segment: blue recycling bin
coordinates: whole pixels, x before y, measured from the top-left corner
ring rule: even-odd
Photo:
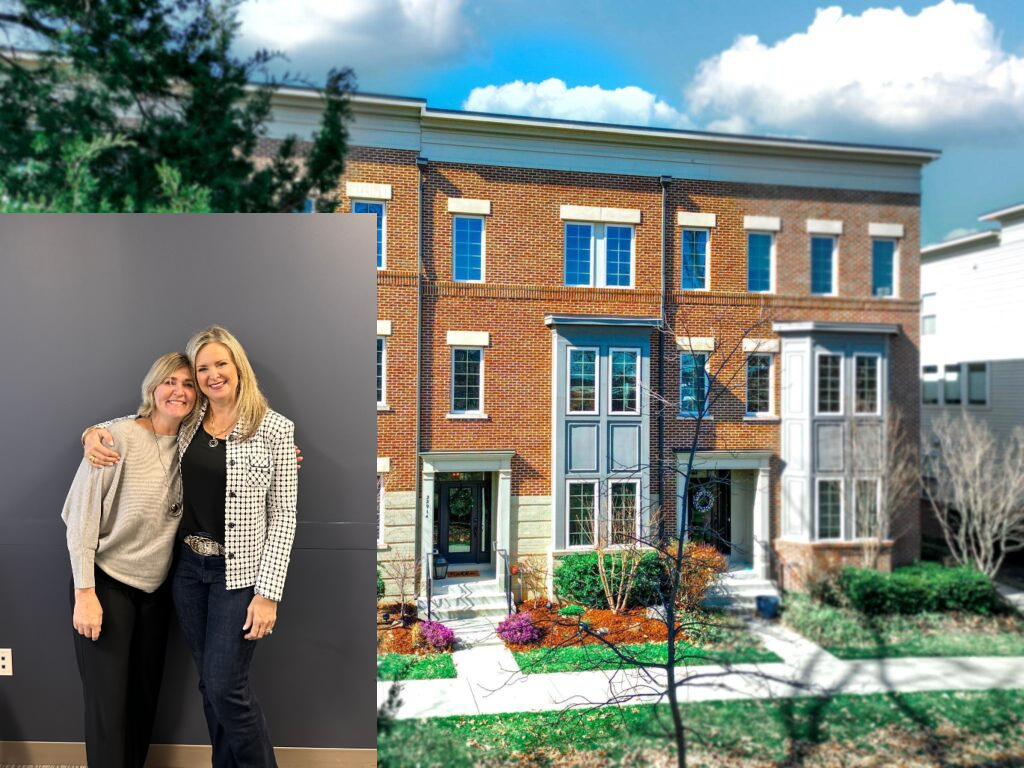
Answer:
[[[775,619],[779,616],[780,601],[779,597],[774,595],[758,595],[755,599],[756,610],[759,616],[765,619]]]

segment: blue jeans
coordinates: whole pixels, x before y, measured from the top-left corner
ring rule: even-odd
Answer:
[[[221,556],[200,556],[182,542],[172,584],[172,594],[178,617],[199,674],[199,684],[213,749],[212,768],[276,768],[277,764],[263,713],[249,685],[249,667],[257,641],[244,639],[243,627],[254,592],[253,587],[230,590],[225,589],[225,558]]]

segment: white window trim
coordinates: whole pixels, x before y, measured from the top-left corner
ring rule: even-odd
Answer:
[[[988,361],[969,361],[963,363],[961,372],[962,388],[962,402],[965,407],[977,410],[989,409],[991,406],[991,367]],[[985,404],[971,404],[970,397],[969,375],[968,366],[971,365],[983,365],[985,370]]]
[[[630,290],[635,288],[636,256],[636,226],[630,223],[610,222],[606,223],[578,220],[565,220],[563,224],[563,286],[581,288],[585,287],[621,290]],[[567,263],[565,245],[567,241],[567,229],[568,225],[581,225],[590,227],[590,263],[589,267],[590,280],[588,284],[574,284],[570,285],[566,282],[567,274]],[[630,272],[628,285],[608,285],[607,280],[607,248],[606,229],[610,226],[627,228],[631,230],[630,247]]]
[[[881,494],[881,479],[878,477],[854,477],[853,480],[852,523],[851,531],[853,539],[858,541],[871,540],[873,537],[866,538],[859,535],[860,523],[859,517],[858,494],[857,490],[860,483],[872,480],[875,484],[876,510],[881,510],[882,499]]]
[[[471,283],[478,284],[486,282],[486,257],[487,249],[486,245],[487,235],[486,217],[481,215],[471,215],[459,214],[452,216],[451,227],[451,249],[452,281],[460,283]],[[480,220],[481,224],[481,237],[480,270],[481,276],[479,280],[462,280],[456,278],[456,245],[455,237],[456,221],[460,219]]]
[[[838,476],[836,477],[815,477],[815,484],[814,529],[814,541],[840,541],[844,540],[843,532],[846,530],[845,487],[844,477]],[[826,538],[820,536],[820,490],[822,482],[839,482],[839,501],[840,507],[839,530],[839,536]]]
[[[385,482],[380,482],[378,493],[378,519],[377,544],[379,549],[385,545],[385,538],[384,534],[385,526]],[[382,473],[378,472],[376,477],[380,478]]]
[[[769,407],[767,411],[763,412],[750,411],[747,407],[749,403],[749,381],[745,381],[745,418],[749,420],[766,419],[774,419],[776,406],[775,401],[775,373],[776,355],[766,352],[748,352],[745,357],[745,373],[748,369],[749,357],[756,355],[765,355],[769,357],[770,361],[768,373],[769,383]]]
[[[381,399],[377,401],[378,410],[388,410],[387,399],[387,356],[388,341],[387,336],[382,335],[378,335],[376,340],[383,342],[382,349],[381,374]]]
[[[373,199],[365,198],[352,198],[350,206],[350,211],[358,203],[374,205],[381,205],[382,209],[381,222],[381,265],[377,268],[379,272],[387,269],[387,230],[388,204],[385,199]]]
[[[817,234],[809,235],[808,242],[810,260],[811,296],[835,296],[839,293],[837,289],[838,283],[838,236],[834,235]],[[832,242],[831,261],[831,284],[830,291],[826,293],[813,292],[813,241],[816,239],[827,239]]]
[[[892,257],[893,261],[892,294],[888,296],[874,296],[873,271],[873,263],[872,266],[872,298],[888,300],[891,299],[898,299],[900,296],[899,286],[900,282],[900,239],[891,237],[872,237],[871,240],[873,255],[874,241],[883,241],[892,242],[894,247]]]
[[[625,548],[639,543],[641,535],[641,521],[640,516],[641,502],[640,495],[641,491],[639,479],[628,479],[608,478],[606,482],[607,488],[607,537],[606,544],[608,548]],[[614,484],[633,485],[635,489],[634,530],[634,541],[616,545],[613,540],[613,529],[612,488]]]
[[[688,226],[683,228],[680,237],[680,290],[685,291],[704,291],[706,292],[711,290],[711,247],[712,233],[711,228],[703,227]],[[683,233],[688,231],[699,232],[705,232],[707,236],[705,250],[704,286],[701,288],[686,288],[681,285],[684,277],[683,258],[683,246],[684,240]]]
[[[614,416],[634,416],[639,414],[641,405],[640,386],[641,380],[640,371],[642,362],[641,355],[641,349],[636,347],[609,347],[608,359],[607,414]],[[613,356],[616,351],[622,351],[634,353],[636,360],[635,390],[636,392],[636,409],[629,411],[617,411],[612,409],[612,394]]]
[[[815,355],[814,384],[813,391],[815,416],[840,417],[845,415],[845,359],[843,354],[839,353],[823,351],[817,351]],[[823,356],[839,357],[839,412],[824,412],[819,410],[820,400],[819,394],[820,384],[820,365]]]
[[[776,255],[777,239],[775,231],[764,229],[751,229],[746,231],[746,270],[744,275],[745,285],[749,286],[750,257],[749,236],[755,234],[766,235],[770,238],[769,261],[769,289],[766,291],[750,291],[748,286],[747,293],[764,294],[772,294],[776,293],[776,266],[777,260]]]
[[[855,353],[853,356],[853,394],[852,415],[855,417],[868,417],[881,415],[882,373],[882,355],[875,353]],[[857,360],[861,358],[876,358],[875,406],[875,410],[868,412],[861,412],[857,410]]]
[[[695,420],[699,418],[705,420],[710,419],[709,413],[710,407],[710,390],[711,380],[707,370],[708,365],[710,358],[710,352],[692,352],[684,351],[680,356],[680,360],[678,368],[679,378],[679,382],[677,388],[677,396],[679,397],[680,409],[677,415],[677,419]],[[682,370],[683,360],[689,358],[691,360],[698,356],[704,356],[704,381],[705,385],[703,414],[696,411],[686,411],[682,410],[682,403],[683,401],[681,389],[682,385]]]
[[[474,346],[452,346],[450,354],[449,381],[450,392],[449,405],[449,417],[484,417],[486,412],[484,399],[485,387],[485,360],[484,347]],[[454,367],[456,350],[478,350],[480,354],[479,408],[478,410],[456,410],[454,399]]]
[[[598,415],[601,392],[600,384],[601,378],[601,356],[599,347],[579,346],[567,346],[566,351],[566,415]],[[571,360],[572,352],[577,350],[584,351],[591,351],[595,353],[594,362],[595,366],[594,377],[594,409],[583,411],[571,411],[571,391],[572,365]]]
[[[566,549],[586,551],[594,549],[600,531],[599,518],[600,506],[599,479],[567,479],[565,485],[564,506],[564,529],[565,537],[564,544]],[[594,490],[594,503],[592,536],[593,540],[590,544],[570,545],[570,489],[571,485],[591,485]]]

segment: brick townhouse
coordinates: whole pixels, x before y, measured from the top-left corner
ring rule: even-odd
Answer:
[[[378,562],[427,561],[435,549],[456,569],[505,588],[505,563],[531,563],[549,577],[560,556],[644,530],[655,514],[670,536],[687,520],[718,530],[732,569],[797,587],[812,563],[859,558],[864,520],[881,501],[886,414],[897,407],[912,435],[918,428],[920,175],[934,151],[590,124],[430,109],[423,100],[362,95],[355,98],[341,210],[377,214]],[[883,567],[917,557],[920,529],[915,518],[883,547]],[[311,122],[301,93],[279,97],[277,120],[289,128]],[[703,414],[689,500],[680,496],[697,413]]]

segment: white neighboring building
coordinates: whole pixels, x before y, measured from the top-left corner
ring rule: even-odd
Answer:
[[[1015,426],[1024,425],[1024,305],[1024,203],[979,216],[980,221],[997,223],[999,228],[928,246],[921,249],[921,297],[922,433],[928,435],[932,421],[944,411],[955,415],[964,410],[986,421],[997,436],[1008,436]]]

